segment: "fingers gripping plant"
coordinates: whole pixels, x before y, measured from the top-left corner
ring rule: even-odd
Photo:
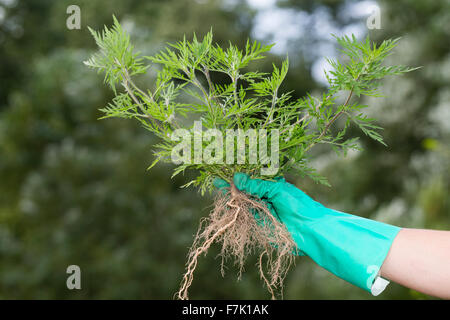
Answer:
[[[346,130],[352,123],[360,128],[364,134],[384,144],[375,120],[363,114],[362,109],[366,107],[355,99],[364,96],[379,96],[377,89],[383,77],[407,72],[413,70],[403,66],[383,66],[382,62],[397,44],[397,40],[386,40],[377,46],[367,39],[361,43],[354,37],[335,37],[347,59],[345,64],[335,60],[328,60],[333,70],[327,73],[329,89],[319,98],[308,95],[300,99],[293,99],[290,92],[281,92],[280,88],[288,70],[288,59],[269,74],[251,70],[251,61],[262,59],[272,46],[248,41],[243,51],[232,44],[225,48],[213,43],[211,31],[201,41],[194,36],[192,41],[184,39],[167,47],[156,55],[143,57],[135,53],[129,37],[114,17],[114,25],[99,32],[90,30],[100,50],[84,63],[105,74],[105,81],[116,94],[112,101],[104,110],[104,118],[115,117],[136,119],[148,130],[160,138],[160,142],[154,146],[155,159],[150,168],[160,161],[175,163],[174,176],[188,169],[197,169],[198,177],[186,184],[195,186],[203,193],[213,190],[213,179],[218,176],[231,184],[226,192],[219,192],[210,215],[202,219],[188,256],[187,266],[177,298],[187,299],[198,257],[206,252],[214,241],[222,244],[222,274],[226,258],[233,256],[242,273],[246,256],[252,252],[259,252],[259,272],[274,299],[277,288],[281,294],[283,280],[298,249],[287,230],[261,199],[256,199],[236,189],[232,183],[234,173],[243,172],[255,178],[274,179],[290,172],[309,177],[318,183],[328,184],[326,179],[308,165],[307,157],[310,149],[317,144],[329,144],[338,152],[345,152],[350,149],[358,149],[357,137],[348,137]],[[136,76],[146,73],[150,65],[156,72],[156,80],[152,89],[139,88],[135,82]],[[244,133],[243,138],[236,143],[227,137],[233,133]],[[330,128],[340,118],[345,119],[345,124],[331,132]],[[270,160],[264,148],[269,143],[278,147],[271,150]],[[259,140],[252,134],[252,130],[258,130]],[[215,81],[220,75],[227,80]],[[224,148],[223,139],[226,134],[227,140]]]

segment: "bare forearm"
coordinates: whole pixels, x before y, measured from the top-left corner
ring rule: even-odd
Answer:
[[[417,291],[437,297],[446,299],[450,299],[450,231],[441,231],[418,229],[408,229],[404,228],[399,232],[394,241],[387,257],[381,269],[381,275],[385,278]]]

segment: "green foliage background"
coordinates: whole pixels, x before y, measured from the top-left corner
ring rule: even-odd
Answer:
[[[212,199],[203,198],[192,189],[180,189],[190,176],[170,178],[172,167],[158,164],[150,173],[145,170],[153,160],[150,148],[155,139],[144,130],[127,120],[98,121],[99,111],[113,96],[102,84],[102,78],[84,67],[82,63],[96,48],[86,27],[97,29],[110,22],[113,13],[129,28],[135,45],[146,54],[156,53],[169,41],[177,40],[194,32],[202,36],[213,27],[216,40],[225,45],[230,41],[242,47],[254,26],[256,11],[244,1],[194,0],[134,1],[104,0],[86,1],[17,0],[0,2],[0,62],[0,298],[76,299],[80,298],[153,299],[171,299],[181,279],[186,254],[200,217],[208,212]],[[364,151],[339,158],[332,152],[318,148],[314,166],[329,178],[332,188],[312,184],[309,180],[290,180],[317,200],[332,208],[406,227],[450,229],[449,173],[450,110],[450,6],[448,1],[384,0],[377,3],[381,6],[382,29],[370,31],[371,39],[402,38],[391,63],[424,67],[417,71],[384,83],[382,90],[386,98],[371,102],[379,105],[372,108],[384,129],[383,135],[388,148],[363,137]],[[374,299],[370,295],[322,270],[307,258],[300,258],[286,281],[285,299]],[[225,278],[221,278],[214,251],[201,261],[191,292],[191,298],[269,298],[249,260],[243,280],[238,283],[231,267]],[[290,71],[286,80],[286,90],[294,90],[299,96],[308,91],[320,93],[324,88],[311,77],[313,59],[317,53],[318,37],[313,28],[288,44]],[[317,12],[327,12],[326,18],[342,28],[356,22],[342,14],[348,4],[358,1],[292,1],[278,1],[278,6],[310,14],[312,21],[325,18]],[[423,299],[431,298],[392,284],[378,299]],[[82,272],[82,290],[69,291],[66,287],[66,267],[72,264],[80,265]],[[82,29],[70,31],[66,27],[66,9],[72,3],[81,7]],[[284,56],[272,56],[259,67],[264,71],[270,70],[272,61],[278,64]]]

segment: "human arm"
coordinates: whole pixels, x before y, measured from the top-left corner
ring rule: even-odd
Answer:
[[[429,295],[445,299],[450,299],[450,231],[443,231],[419,229],[411,229],[405,228],[400,230],[392,245],[388,254],[381,268],[381,276],[404,286]]]
[[[450,290],[448,283],[448,273],[450,269],[449,258],[446,252],[450,252],[445,244],[445,236],[440,233],[433,232],[433,240],[428,241],[427,235],[401,228],[327,208],[312,199],[293,185],[288,183],[282,179],[277,182],[251,179],[245,174],[238,173],[234,177],[233,183],[240,190],[264,200],[275,214],[286,226],[303,255],[307,255],[318,264],[339,277],[376,295],[382,292],[387,284],[380,277],[384,277],[414,289],[443,298],[447,298]],[[219,189],[225,186],[223,180],[215,183]],[[426,261],[422,259],[431,254],[435,255]],[[441,282],[439,277],[447,277],[447,282]],[[427,272],[420,272],[424,268],[429,268]],[[437,267],[439,261],[444,263]],[[417,234],[415,239],[411,233]],[[422,256],[421,251],[426,252]]]

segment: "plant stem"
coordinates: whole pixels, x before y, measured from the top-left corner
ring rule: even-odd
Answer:
[[[225,109],[218,100],[215,95],[214,90],[215,92],[214,86],[212,82],[208,68],[206,66],[202,65],[203,66],[202,73],[204,74],[208,84],[209,92],[209,96],[215,101],[217,105],[222,107],[222,111],[224,116],[226,115],[226,111]]]
[[[315,144],[321,140],[328,130],[331,125],[344,113],[344,110],[342,110],[335,114],[334,116],[325,126],[323,130],[317,139],[306,148],[304,152],[306,152],[312,148]],[[343,103],[343,107],[347,106],[353,94],[353,86],[344,104]]]
[[[202,93],[205,99],[205,101],[207,105],[214,124],[214,126],[216,122],[216,118],[214,110],[211,104],[210,97],[206,92],[205,88],[203,86],[199,81],[195,75],[195,69],[194,72],[193,76],[189,71],[183,70],[183,72],[187,75],[190,80],[189,81],[197,87]]]

